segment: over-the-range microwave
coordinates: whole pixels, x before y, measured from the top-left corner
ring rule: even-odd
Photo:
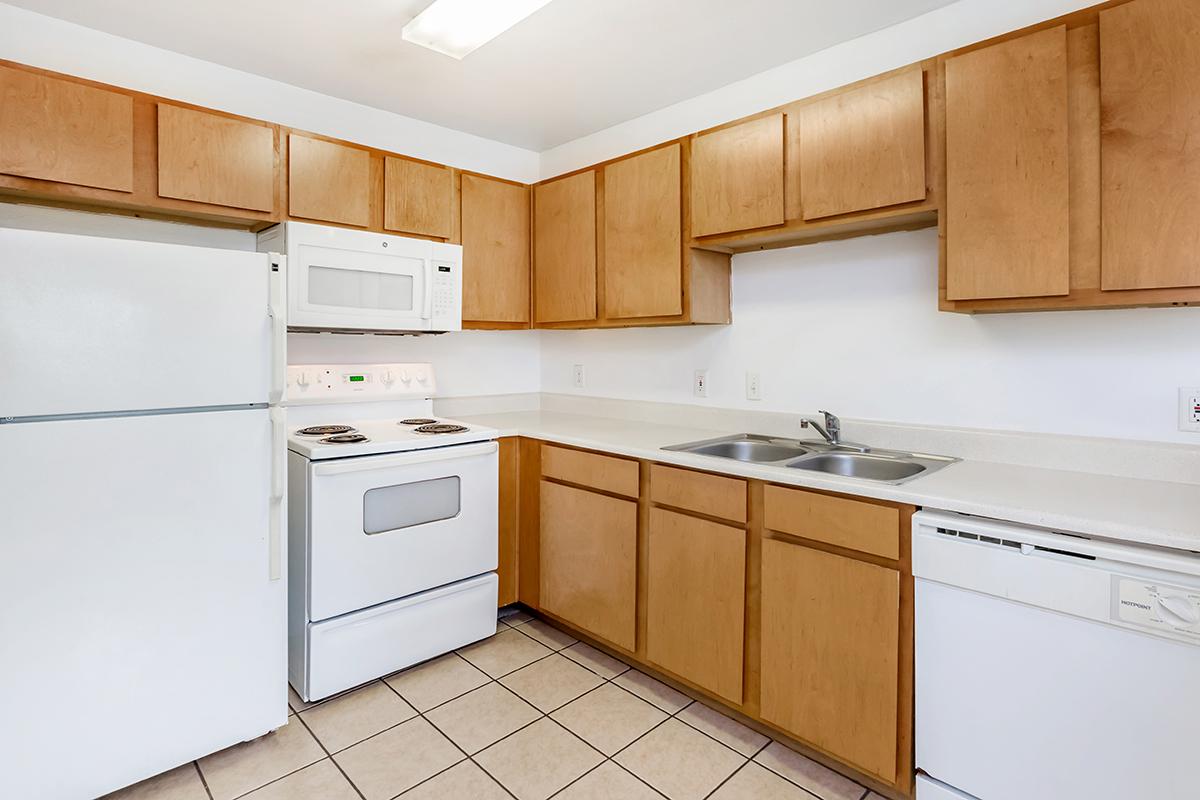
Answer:
[[[286,254],[288,330],[393,333],[461,331],[462,273],[462,246],[412,238],[298,222],[284,222],[258,233],[258,251]]]

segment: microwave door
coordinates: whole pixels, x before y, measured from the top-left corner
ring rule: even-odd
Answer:
[[[293,275],[289,326],[303,328],[383,330],[422,330],[428,328],[430,294],[429,290],[431,261],[428,254],[417,252],[386,254],[367,253],[314,246],[301,246],[298,260],[291,268]]]

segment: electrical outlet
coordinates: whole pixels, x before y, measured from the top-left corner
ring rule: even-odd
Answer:
[[[694,374],[693,391],[694,396],[699,397],[707,397],[707,370],[695,370]]]
[[[1187,432],[1195,432],[1200,433],[1200,387],[1180,387],[1179,392],[1179,430]]]
[[[746,398],[749,400],[761,400],[761,385],[759,373],[755,372],[746,372]]]
[[[584,365],[580,364],[574,364],[572,373],[573,385],[576,388],[581,389],[585,388],[585,374]]]

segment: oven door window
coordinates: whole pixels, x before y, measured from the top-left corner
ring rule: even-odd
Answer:
[[[457,476],[449,476],[435,479],[376,488],[366,491],[363,497],[363,532],[369,536],[457,517],[461,510],[461,479]]]

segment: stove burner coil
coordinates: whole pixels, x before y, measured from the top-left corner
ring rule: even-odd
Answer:
[[[401,420],[397,423],[401,425],[420,426],[435,424],[438,420],[430,418],[410,418]]]
[[[434,424],[423,424],[416,428],[414,432],[426,434],[447,434],[463,432],[469,430],[466,426],[447,423],[436,423]]]
[[[331,444],[349,444],[360,443],[369,441],[368,437],[358,433],[345,433],[330,436],[320,439],[320,443]]]
[[[354,433],[357,431],[350,426],[344,425],[317,425],[304,428],[297,431],[297,435],[310,436],[328,436],[342,434]]]

